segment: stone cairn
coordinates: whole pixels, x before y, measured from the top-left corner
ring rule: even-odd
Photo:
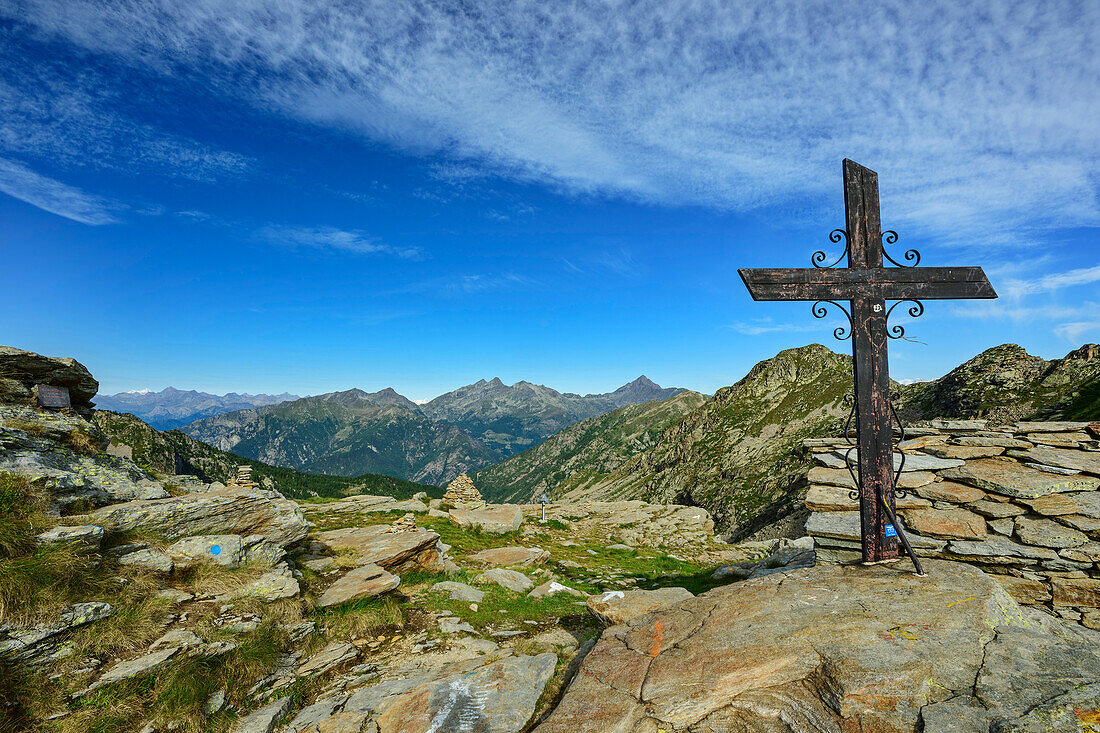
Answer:
[[[467,473],[462,473],[448,484],[447,490],[442,499],[443,507],[470,509],[483,507],[486,503]]]
[[[392,524],[385,532],[388,533],[401,533],[415,531],[418,529],[414,513],[406,513]]]
[[[1100,630],[1100,422],[1019,422],[1002,426],[983,420],[934,420],[906,428],[906,440],[897,446],[906,456],[898,484],[908,495],[897,499],[897,512],[917,555],[974,564],[993,576],[1016,601]],[[843,460],[849,446],[843,438],[807,438],[802,445],[816,465],[809,470],[806,506],[811,512],[805,530],[815,540],[818,562],[841,562],[860,559],[860,520],[857,502],[847,495],[853,482]]]
[[[249,465],[239,465],[237,471],[237,475],[229,482],[228,486],[251,489],[257,488],[258,484],[254,483],[251,476],[252,467]]]

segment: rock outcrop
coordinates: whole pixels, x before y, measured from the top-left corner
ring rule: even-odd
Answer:
[[[40,383],[69,389],[70,401],[74,409],[87,413],[93,408],[92,400],[98,391],[98,383],[84,366],[71,357],[49,357],[7,346],[0,346],[0,402],[28,403],[32,398],[33,388]]]
[[[141,529],[158,533],[170,539],[209,534],[261,535],[284,547],[304,539],[309,526],[297,504],[272,491],[221,488],[205,492],[147,501],[133,501],[107,506],[81,518],[92,524],[116,531]]]
[[[424,570],[436,572],[443,570],[444,552],[439,542],[439,534],[429,529],[417,529],[409,532],[391,533],[384,524],[366,527],[353,527],[322,532],[315,535],[316,541],[337,552],[348,552],[357,566],[374,564],[395,573],[411,570]]]
[[[123,501],[163,498],[169,495],[163,486],[130,461],[119,459],[102,453],[108,442],[94,426],[79,415],[39,410],[23,405],[0,405],[0,470],[19,474],[27,477],[52,495],[59,512],[79,503],[97,506]]]
[[[453,508],[448,514],[451,522],[457,526],[464,529],[477,528],[485,532],[495,534],[503,534],[519,530],[523,520],[523,516],[521,508],[515,505],[487,505],[477,509]]]
[[[607,630],[585,660],[557,709],[535,731],[545,733],[688,731],[695,732],[740,731],[745,733],[874,731],[904,733],[920,730],[1029,730],[1027,721],[1046,715],[1072,715],[1088,687],[1100,683],[1100,648],[1084,629],[1075,638],[1056,634],[1058,621],[1038,622],[1022,609],[990,577],[967,565],[930,560],[923,579],[894,567],[820,566],[725,586]],[[935,727],[934,721],[950,720],[955,727]]]

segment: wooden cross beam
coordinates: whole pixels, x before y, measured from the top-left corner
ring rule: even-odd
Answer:
[[[920,567],[895,519],[895,483],[887,341],[904,333],[897,325],[888,331],[886,300],[915,301],[909,313],[917,316],[924,311],[920,299],[997,298],[981,267],[917,267],[920,258],[914,249],[905,253],[905,261],[915,260],[914,266],[901,265],[886,254],[880,224],[877,173],[847,159],[843,161],[846,229],[834,231],[831,241],[846,240],[847,268],[820,267],[826,256],[820,251],[812,257],[813,268],[783,269],[739,269],[739,273],[754,300],[850,301],[848,336],[852,338],[858,459],[858,488],[861,517],[862,553],[864,562],[878,562],[898,557],[897,537],[901,538],[920,572]],[[825,314],[824,305],[815,305],[814,314],[819,317]],[[897,234],[887,231],[885,243],[894,243]],[[884,256],[899,267],[883,267]]]

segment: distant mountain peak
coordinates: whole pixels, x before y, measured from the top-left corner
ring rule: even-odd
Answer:
[[[210,394],[194,390],[183,390],[170,386],[158,392],[148,389],[134,390],[111,395],[97,394],[95,401],[98,409],[133,414],[156,429],[167,430],[180,427],[196,420],[245,409],[275,404],[291,400],[298,399],[297,395],[238,394],[233,392],[223,395]]]

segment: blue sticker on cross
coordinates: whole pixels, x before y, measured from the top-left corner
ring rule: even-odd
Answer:
[[[886,524],[884,534],[888,538],[893,537],[897,537],[897,532],[895,528],[892,524]]]

